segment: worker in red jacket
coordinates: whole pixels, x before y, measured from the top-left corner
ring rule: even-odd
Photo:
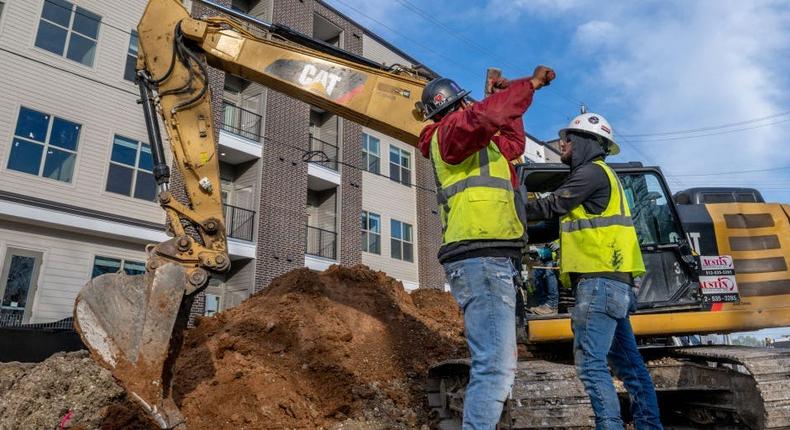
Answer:
[[[521,157],[525,150],[525,138],[522,116],[532,102],[534,91],[548,84],[556,76],[550,68],[539,66],[532,77],[510,81],[501,78],[494,82],[495,93],[477,104],[467,97],[469,93],[448,78],[437,78],[427,84],[422,96],[422,103],[425,117],[435,122],[422,129],[418,150],[432,161],[437,183],[437,197],[443,231],[443,242],[438,255],[454,297],[463,311],[467,341],[472,355],[472,365],[464,402],[463,429],[493,429],[498,421],[515,376],[517,356],[515,326],[516,292],[514,282],[525,241],[524,204],[511,161]]]

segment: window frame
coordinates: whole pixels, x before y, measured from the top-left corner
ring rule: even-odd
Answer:
[[[362,153],[363,155],[363,170],[373,174],[381,175],[381,139],[375,136],[369,134],[363,131]],[[378,144],[378,152],[375,154],[371,153],[370,148],[370,139],[375,139]],[[376,171],[374,172],[369,169],[370,165],[370,157],[375,157],[376,161]]]
[[[132,29],[130,32],[129,45],[128,43],[127,50],[124,56],[124,65],[122,75],[122,80],[134,84],[136,76],[133,76],[132,80],[127,79],[126,74],[126,69],[129,61],[132,57],[130,50],[131,45],[132,37],[137,38],[137,51],[139,54],[139,35],[136,29]],[[133,58],[136,64],[137,57],[136,53]]]
[[[365,220],[365,224],[361,230],[365,235],[365,239],[363,243],[362,252],[366,252],[372,254],[378,255],[382,255],[381,249],[382,247],[382,243],[381,239],[382,233],[381,215],[376,213],[365,210],[363,210],[362,213],[363,220]],[[378,235],[378,248],[377,252],[370,250],[370,235]],[[375,216],[378,221],[378,231],[377,233],[370,230],[370,220],[371,216]]]
[[[30,107],[23,104],[17,104],[16,109],[17,114],[16,119],[12,126],[11,137],[7,154],[4,161],[3,168],[6,172],[28,176],[32,176],[58,184],[75,187],[78,174],[80,144],[85,132],[85,125],[80,122],[36,108]],[[46,160],[47,152],[50,147],[50,140],[55,118],[71,123],[76,124],[80,129],[76,141],[75,150],[60,147],[56,145],[52,145],[53,149],[69,153],[74,155],[74,161],[70,180],[66,181],[42,175],[46,164]],[[10,168],[9,165],[12,159],[13,145],[16,139],[36,145],[40,145],[43,147],[37,173],[35,174]],[[22,109],[26,109],[49,116],[45,135],[44,142],[40,142],[25,136],[20,136],[15,133],[19,122]]]
[[[390,257],[394,259],[410,263],[414,263],[414,229],[413,225],[396,219],[391,219],[390,228]],[[409,259],[404,258],[405,243],[411,245],[411,258]],[[400,237],[396,237],[394,233],[395,231],[395,223],[400,224]],[[408,226],[410,240],[405,240],[404,228]],[[394,253],[396,248],[397,248],[400,256],[395,256]],[[398,243],[397,247],[395,245],[396,241]]]
[[[203,317],[212,317],[219,313],[223,312],[223,295],[219,294],[211,293],[205,293],[205,297],[203,313]],[[216,297],[217,308],[212,315],[207,314],[208,309],[209,297],[211,296]]]
[[[92,262],[89,273],[89,279],[94,279],[94,278],[103,274],[116,273],[125,273],[125,267],[127,263],[132,263],[141,265],[145,268],[145,261],[140,261],[133,259],[123,257],[119,257],[106,255],[94,254]],[[99,275],[93,276],[95,266],[96,268],[96,263],[99,258],[118,261],[120,262],[119,266],[119,270],[115,272],[106,272]]]
[[[390,145],[389,156],[389,179],[405,186],[410,187],[413,185],[412,176],[412,153],[395,145]],[[397,153],[398,159],[400,161],[408,157],[408,167],[403,165],[402,163],[395,163],[392,156],[394,151]],[[393,178],[393,165],[397,166],[399,179]],[[408,182],[404,182],[404,171],[408,171]]]
[[[4,18],[4,14],[7,10],[7,1],[5,0],[0,0],[0,31],[2,31]]]
[[[37,50],[48,55],[52,55],[90,69],[95,69],[99,55],[99,41],[102,31],[103,17],[100,15],[86,8],[79,5],[73,0],[64,0],[72,4],[72,8],[69,11],[69,23],[67,28],[58,23],[51,21],[43,16],[44,8],[49,0],[43,0],[41,5],[35,32],[32,33],[32,47]],[[36,44],[42,21],[66,30],[66,39],[63,45],[63,52],[60,54],[49,50]],[[71,44],[72,37],[72,33],[76,33],[80,37],[90,40],[95,43],[94,54],[90,65],[82,62],[68,57],[69,48]],[[81,33],[73,28],[78,7],[98,17],[96,35],[95,39],[85,34]],[[55,7],[61,7],[56,4]]]
[[[118,133],[112,133],[112,137],[107,162],[108,167],[105,171],[104,185],[102,192],[115,197],[132,199],[137,202],[148,202],[156,204],[157,200],[156,186],[154,189],[153,199],[151,200],[135,197],[135,193],[137,185],[138,172],[150,173],[153,177],[153,172],[139,167],[143,145],[148,145],[151,150],[150,144]],[[110,178],[110,168],[113,164],[123,168],[132,169],[132,179],[128,194],[124,194],[113,191],[107,189],[107,185]],[[135,165],[133,166],[112,160],[113,149],[115,144],[116,138],[120,138],[130,142],[132,141],[137,143],[137,147],[135,157]]]

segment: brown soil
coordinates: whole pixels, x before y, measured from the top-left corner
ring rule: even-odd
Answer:
[[[334,266],[320,274],[303,268],[276,278],[269,287],[235,308],[211,318],[199,319],[196,327],[188,332],[176,368],[174,399],[188,418],[190,428],[199,429],[237,428],[242,429],[328,428],[350,420],[366,422],[389,428],[414,428],[429,422],[420,383],[430,365],[448,358],[465,356],[462,317],[450,294],[435,290],[420,290],[408,295],[399,282],[364,266],[348,268]]]
[[[462,318],[451,295],[437,290],[420,290],[408,295],[398,281],[362,266],[347,268],[335,266],[320,274],[302,268],[275,279],[269,287],[237,307],[211,318],[199,318],[197,326],[186,333],[185,344],[175,366],[174,398],[188,420],[188,429],[299,429],[370,430],[427,428],[431,422],[421,385],[429,365],[448,358],[466,356]],[[0,364],[0,430],[54,428],[85,429],[119,430],[123,429],[152,430],[156,428],[105,371],[91,360],[85,352],[58,354],[38,365]]]

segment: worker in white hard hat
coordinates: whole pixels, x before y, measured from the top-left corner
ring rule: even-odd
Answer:
[[[598,429],[623,429],[619,403],[607,362],[622,381],[630,395],[636,429],[662,429],[653,381],[638,350],[628,315],[637,309],[634,291],[634,278],[646,273],[628,202],[617,174],[604,162],[605,156],[619,153],[611,126],[602,115],[585,112],[572,120],[568,126],[560,131],[561,161],[570,166],[570,174],[564,183],[550,195],[528,202],[526,212],[529,220],[559,220],[560,256],[560,276],[575,288],[575,305],[571,313],[576,370],[591,400]],[[552,236],[529,231],[530,241],[541,242],[552,240]]]

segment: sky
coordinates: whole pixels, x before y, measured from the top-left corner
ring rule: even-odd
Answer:
[[[530,76],[535,66],[543,63],[555,69],[558,78],[549,86],[539,91],[524,118],[526,131],[544,140],[556,138],[558,130],[578,114],[581,103],[610,120],[622,152],[610,161],[637,161],[661,167],[673,192],[694,186],[741,186],[758,188],[769,202],[790,202],[790,1],[669,0],[651,1],[527,0],[325,0],[334,7],[443,76],[452,78],[481,99],[486,68],[499,67],[507,78]]]

